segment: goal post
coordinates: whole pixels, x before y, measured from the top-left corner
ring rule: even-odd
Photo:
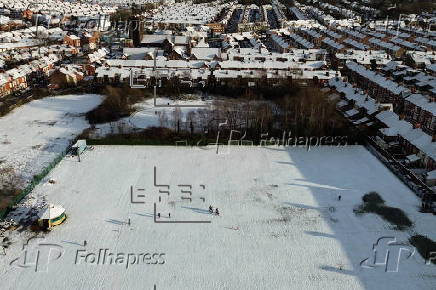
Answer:
[[[175,142],[176,143],[176,147],[178,147],[180,143],[181,146],[188,146],[187,140],[180,140]]]

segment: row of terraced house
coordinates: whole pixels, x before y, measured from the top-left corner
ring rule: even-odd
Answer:
[[[347,118],[358,126],[378,126],[377,139],[385,147],[398,154],[398,158],[401,159],[430,185],[436,185],[436,79],[434,72],[415,69],[397,62],[390,62],[377,71],[372,70],[353,61],[347,61],[343,72],[344,80],[336,78],[330,80],[329,85],[339,91],[341,99],[337,105]]]

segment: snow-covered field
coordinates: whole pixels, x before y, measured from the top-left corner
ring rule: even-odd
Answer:
[[[4,117],[0,118],[0,166],[11,166],[28,181],[51,161],[68,146],[69,142],[73,139],[85,129],[89,127],[89,123],[86,120],[84,114],[100,104],[102,100],[101,95],[64,95],[66,96],[50,97],[33,101],[18,108]]]
[[[405,242],[414,231],[436,239],[435,216],[418,212],[419,199],[362,146],[334,147],[320,147],[307,151],[303,148],[263,147],[232,148],[228,155],[215,154],[215,147],[201,148],[96,146],[94,150],[84,153],[81,163],[66,158],[49,174],[56,184],[42,183],[35,190],[35,194],[45,194],[50,202],[66,207],[68,218],[65,223],[55,228],[39,242],[32,241],[26,249],[31,257],[40,249],[39,267],[36,272],[32,257],[25,263],[10,262],[22,256],[22,242],[31,234],[14,232],[11,238],[13,243],[5,256],[0,256],[0,289],[153,289],[153,284],[158,289],[433,289],[436,284],[435,266],[426,264],[417,252],[409,258],[401,257],[398,272],[385,272],[383,267],[362,267],[359,262],[371,256],[373,244],[381,237],[394,237],[400,242]],[[402,208],[416,224],[412,230],[404,232],[393,230],[391,225],[372,213],[357,217],[352,209],[361,202],[362,194],[375,190],[386,200],[387,205]],[[155,259],[156,264],[145,264],[140,255],[134,264],[127,267],[124,260],[112,265],[108,261],[91,264],[94,256],[90,255],[86,264],[84,256],[90,253],[98,253],[101,248],[111,253],[126,254],[154,253],[166,254]],[[156,221],[211,221],[211,223],[154,223],[154,204],[162,217]],[[180,191],[190,189],[178,185],[192,185],[192,202],[180,199],[191,195]],[[210,205],[219,208],[221,216],[210,215],[207,210]],[[52,249],[51,262],[47,264],[48,253],[42,250],[42,242]],[[167,189],[153,185],[169,185],[170,194],[157,192]],[[130,189],[133,185],[133,201],[146,203],[132,203]],[[339,193],[342,197],[341,202],[336,198]],[[154,166],[157,173],[154,181]]]

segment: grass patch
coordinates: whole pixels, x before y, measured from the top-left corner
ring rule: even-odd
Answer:
[[[117,134],[110,134],[100,139],[96,139],[88,138],[86,135],[80,136],[87,139],[87,144],[92,145],[170,145],[175,146],[177,141],[181,141],[186,140],[188,146],[196,146],[200,142],[199,146],[204,146],[217,140],[214,137],[206,138],[200,134],[189,134],[188,132],[184,132],[177,133],[171,129],[160,127],[151,127],[135,133]],[[179,146],[183,146],[181,143]]]
[[[366,194],[362,198],[363,204],[360,205],[353,210],[355,214],[359,215],[367,213],[373,213],[378,215],[388,222],[392,224],[399,230],[405,230],[411,227],[413,224],[411,220],[408,217],[401,209],[387,206],[385,205],[385,201],[381,198],[379,194],[375,192],[371,192]]]
[[[150,127],[136,132],[129,133],[109,134],[102,138],[94,139],[90,137],[90,131],[86,130],[80,135],[78,139],[86,139],[88,145],[169,145],[176,146],[176,141],[182,141],[178,146],[185,146],[184,140],[188,146],[205,146],[209,144],[216,144],[216,136],[217,132],[211,130],[206,135],[199,133],[192,133],[183,129],[178,133],[173,129],[162,127]],[[222,132],[219,139],[220,146],[227,146],[229,138],[228,133],[230,132]],[[253,143],[247,142],[242,142],[241,146],[248,146],[260,144],[260,140],[252,138]],[[236,142],[230,145],[238,145],[240,143]]]
[[[434,264],[436,264],[436,259],[428,259],[434,257],[435,257],[436,252],[436,242],[425,236],[421,235],[415,235],[409,238],[409,242],[416,248],[419,253],[426,261],[429,260]],[[432,252],[435,253],[435,254],[432,254]]]

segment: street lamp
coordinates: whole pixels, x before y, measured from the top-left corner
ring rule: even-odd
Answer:
[[[401,16],[404,14],[400,14],[399,17],[397,29],[396,37],[398,37],[399,33],[401,18]]]

